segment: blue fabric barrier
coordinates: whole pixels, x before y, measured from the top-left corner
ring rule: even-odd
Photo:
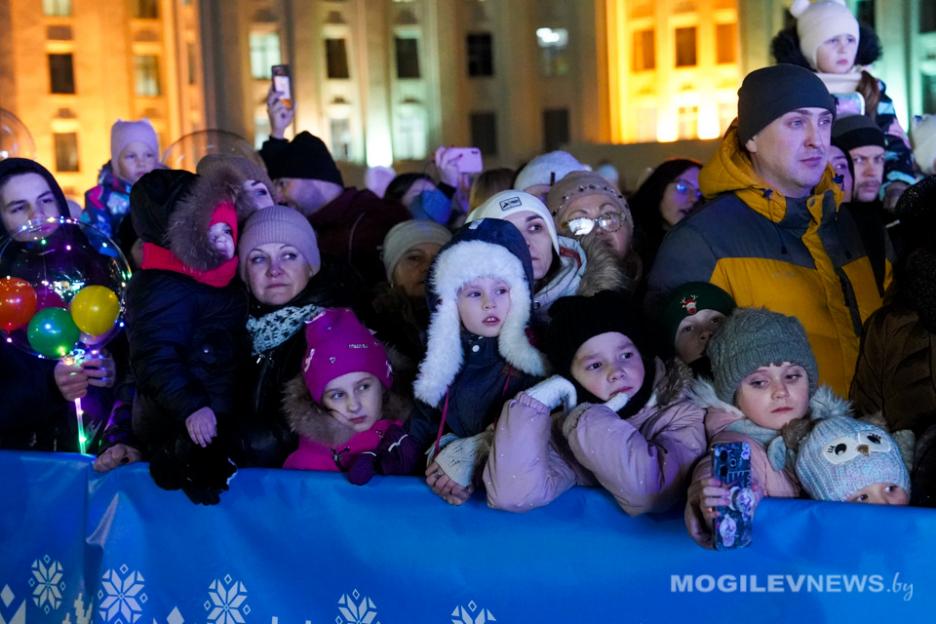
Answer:
[[[680,513],[629,518],[600,490],[576,488],[546,508],[519,515],[489,510],[479,495],[459,509],[445,504],[416,478],[378,478],[366,487],[353,487],[336,474],[259,470],[240,470],[218,507],[194,507],[181,492],[164,492],[152,484],[145,464],[126,466],[101,477],[92,472],[89,459],[79,456],[0,452],[5,501],[0,516],[0,624],[195,624],[325,624],[600,622],[792,622],[932,622],[936,601],[933,555],[936,551],[936,515],[930,510],[767,499],[758,510],[752,548],[731,552],[706,551],[696,546],[686,534]]]

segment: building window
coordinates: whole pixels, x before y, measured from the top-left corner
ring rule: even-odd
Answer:
[[[695,139],[698,135],[698,106],[682,106],[678,108],[678,139]]]
[[[934,3],[930,0],[923,0],[919,3],[920,19],[920,33],[936,32],[936,3]],[[925,109],[932,111],[933,109]]]
[[[158,6],[159,0],[131,0],[132,6],[132,17],[139,19],[158,19],[159,15]]]
[[[466,41],[467,47],[468,71],[469,77],[489,77],[494,75],[493,68],[493,50],[492,35],[489,33],[473,33],[467,35]]]
[[[135,92],[137,96],[148,97],[155,97],[161,95],[161,91],[159,71],[159,60],[157,56],[153,55],[134,55],[134,64]]]
[[[923,73],[921,77],[921,89],[922,103],[921,110],[928,111],[936,111],[936,75]]]
[[[76,92],[73,67],[73,54],[48,54],[50,77],[50,92],[54,94],[73,94]]]
[[[737,24],[733,22],[731,23],[716,24],[716,62],[719,64],[731,64],[737,62]]]
[[[675,28],[676,58],[676,67],[686,67],[697,65],[696,42],[696,27]]]
[[[546,77],[561,76],[567,75],[569,70],[568,47],[568,30],[563,28],[537,28],[536,33],[540,56],[541,74]]]
[[[479,149],[484,157],[496,155],[498,150],[497,140],[496,119],[496,114],[493,112],[479,112],[470,114],[470,126],[471,144]]]
[[[350,120],[346,119],[330,119],[331,145],[331,154],[337,160],[342,160],[347,161],[351,160],[351,146],[352,138],[350,124]]]
[[[275,32],[253,32],[249,34],[251,76],[255,79],[271,79],[271,67],[281,63],[279,34]]]
[[[349,79],[350,77],[346,45],[345,39],[325,39],[325,45],[327,72],[327,78],[332,79]]]
[[[657,141],[658,110],[656,106],[648,105],[641,105],[637,111],[636,140],[642,143],[651,143]]]
[[[187,42],[186,45],[187,85],[197,85],[197,63],[195,50],[195,46],[192,42]]]
[[[271,129],[269,118],[265,107],[255,110],[254,121],[254,145],[255,149],[260,150],[266,140],[270,137]]]
[[[76,172],[80,171],[79,165],[77,141],[77,133],[53,133],[55,157],[56,169],[59,172]]]
[[[68,17],[72,15],[72,4],[71,0],[42,0],[42,4],[43,14],[47,16],[64,17]]]
[[[427,130],[425,116],[421,112],[413,111],[406,114],[401,114],[397,117],[396,134],[393,149],[394,158],[404,160],[421,160],[426,157],[427,149]]]
[[[556,150],[568,143],[570,139],[569,124],[569,110],[564,108],[562,109],[547,109],[543,111],[543,123],[544,151],[548,152]]]
[[[395,37],[395,51],[397,78],[402,79],[417,79],[421,78],[419,60],[419,42],[417,38],[407,38]]]
[[[655,69],[655,32],[651,29],[635,31],[633,35],[632,70],[636,72],[651,70]]]

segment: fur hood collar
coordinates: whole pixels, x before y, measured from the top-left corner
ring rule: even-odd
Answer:
[[[531,315],[531,295],[527,271],[532,272],[527,259],[526,265],[506,247],[480,238],[462,240],[457,236],[439,252],[431,269],[429,284],[430,298],[434,305],[429,324],[426,354],[420,365],[414,388],[414,396],[431,406],[438,406],[464,362],[461,334],[462,326],[457,307],[457,294],[462,285],[478,277],[495,275],[510,285],[511,307],[502,325],[498,338],[498,352],[511,366],[527,374],[539,377],[546,376],[548,366],[545,356],[530,344],[526,331]],[[500,228],[508,222],[483,218],[464,227],[471,229],[486,227],[489,222]],[[510,231],[516,232],[517,244],[523,243],[519,233],[511,224]]]
[[[186,196],[179,200],[170,216],[167,235],[171,252],[187,266],[198,271],[204,271],[215,269],[227,260],[211,245],[208,232],[213,214],[220,204],[226,202],[233,205],[235,200],[233,189],[236,182],[235,178],[224,175],[210,177],[198,176]],[[237,241],[237,226],[233,223],[235,245]]]
[[[623,291],[627,283],[619,263],[609,248],[596,237],[586,237],[580,241],[575,239],[558,236],[560,248],[559,260],[561,268],[548,283],[537,291],[534,297],[534,307],[536,318],[546,320],[549,307],[561,297],[574,295],[591,296],[602,291]]]
[[[351,428],[343,425],[320,406],[314,403],[310,397],[301,374],[292,379],[285,385],[282,404],[291,430],[300,436],[333,447],[340,446],[348,441],[355,433]],[[405,420],[408,416],[412,403],[392,391],[385,394],[382,415],[382,419]]]

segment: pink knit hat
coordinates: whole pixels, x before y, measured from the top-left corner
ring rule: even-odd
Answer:
[[[303,376],[311,396],[316,403],[321,402],[327,384],[337,377],[354,372],[367,372],[375,376],[387,390],[392,385],[392,369],[383,346],[357,318],[349,308],[332,308],[324,311],[309,321],[305,330],[307,349],[303,364]]]
[[[119,120],[114,123],[111,129],[111,162],[113,167],[119,158],[121,153],[130,143],[137,142],[143,143],[151,148],[158,159],[160,158],[158,139],[154,129],[148,120],[144,118],[138,121],[127,121]]]

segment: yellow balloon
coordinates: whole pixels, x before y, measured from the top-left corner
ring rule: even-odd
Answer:
[[[109,288],[98,285],[91,285],[83,288],[75,295],[70,304],[70,312],[75,324],[82,332],[96,336],[106,333],[112,329],[120,313],[120,303],[116,294]]]

